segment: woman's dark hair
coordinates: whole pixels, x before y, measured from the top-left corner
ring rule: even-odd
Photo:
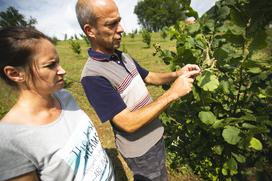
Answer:
[[[35,53],[35,46],[39,40],[44,39],[51,41],[50,38],[45,35],[39,31],[31,27],[8,27],[6,28],[0,29],[0,77],[8,84],[16,87],[16,83],[9,79],[4,72],[4,67],[7,66],[21,67],[28,68],[32,79],[33,77],[33,67],[31,66],[33,57]]]

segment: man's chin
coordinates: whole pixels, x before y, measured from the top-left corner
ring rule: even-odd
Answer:
[[[114,49],[116,49],[120,48],[120,44],[115,44],[114,47]]]

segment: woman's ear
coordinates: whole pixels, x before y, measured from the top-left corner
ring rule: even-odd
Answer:
[[[4,72],[9,79],[17,83],[21,83],[25,81],[25,71],[21,68],[10,66],[5,66],[4,68]]]
[[[86,35],[88,35],[89,38],[95,38],[95,28],[88,24],[85,24],[83,28]]]

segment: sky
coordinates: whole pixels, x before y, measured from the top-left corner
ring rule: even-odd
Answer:
[[[77,21],[75,11],[75,5],[77,0],[0,0],[0,11],[5,11],[8,7],[13,6],[22,14],[28,19],[31,17],[36,18],[38,22],[35,26],[36,28],[51,37],[55,36],[59,39],[63,39],[66,33],[69,37],[78,34],[83,33]],[[126,32],[130,32],[136,29],[140,29],[140,25],[138,23],[137,16],[133,12],[136,5],[139,0],[115,0],[116,3],[119,9],[120,14],[122,18],[121,24]],[[192,0],[191,5],[193,9],[197,11],[200,16],[213,6],[216,0]]]

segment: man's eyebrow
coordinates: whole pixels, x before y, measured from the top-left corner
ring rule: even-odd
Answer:
[[[110,19],[105,22],[106,25],[111,24],[116,22],[120,22],[121,21],[121,17],[116,18]]]

